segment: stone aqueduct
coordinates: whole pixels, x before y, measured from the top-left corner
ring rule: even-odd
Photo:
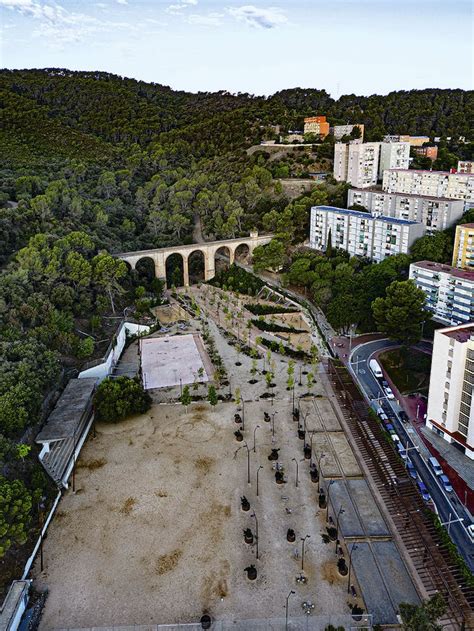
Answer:
[[[189,257],[196,252],[201,252],[204,260],[204,280],[211,280],[215,274],[215,257],[219,250],[227,249],[231,265],[234,261],[236,250],[241,246],[247,246],[251,257],[255,247],[269,243],[273,235],[265,235],[259,236],[257,232],[251,232],[249,237],[186,245],[116,254],[115,256],[123,260],[135,269],[138,262],[144,259],[151,259],[154,264],[156,277],[166,280],[166,260],[173,254],[181,255],[183,263],[183,276],[184,286],[189,286]]]

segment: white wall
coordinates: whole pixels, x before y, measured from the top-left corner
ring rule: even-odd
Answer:
[[[78,374],[78,378],[97,378],[100,382],[109,375],[119,359],[125,346],[126,341],[128,336],[147,334],[150,330],[149,326],[137,324],[129,322],[123,322],[120,327],[116,335],[116,342],[114,347],[109,350],[108,354],[103,362],[97,365],[84,370]]]

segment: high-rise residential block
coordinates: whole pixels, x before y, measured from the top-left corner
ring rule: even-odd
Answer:
[[[474,269],[474,223],[460,224],[456,228],[455,239],[453,253],[453,266],[464,269]]]
[[[454,199],[461,199],[465,201],[465,207],[469,206],[474,200],[474,174],[462,173],[457,173],[423,170],[395,169],[389,169],[384,171],[383,176],[383,182],[382,186],[383,190],[392,193],[402,193],[413,194]]]
[[[364,124],[348,124],[346,125],[334,125],[333,130],[334,140],[340,140],[346,136],[350,136],[354,128],[358,127],[360,131],[360,139],[363,143],[364,129]]]
[[[316,116],[312,117],[308,117],[304,119],[304,133],[307,134],[311,133],[320,136],[324,139],[329,133],[329,124],[326,120],[326,116]]]
[[[414,241],[424,235],[426,229],[422,224],[412,221],[386,217],[379,215],[327,206],[316,206],[311,208],[310,229],[310,247],[322,251],[326,251],[330,242],[333,248],[339,248],[345,250],[352,256],[366,257],[378,262],[389,256],[401,253],[408,253],[409,249]]]
[[[346,181],[358,188],[364,188],[373,186],[377,183],[380,148],[380,143],[376,142],[372,143],[362,143],[358,141],[354,141],[348,144],[342,143],[335,143],[334,168],[334,178],[338,181]]]
[[[464,204],[463,200],[457,200],[399,193],[389,193],[375,189],[349,189],[348,194],[348,207],[356,205],[362,206],[371,212],[381,213],[386,216],[421,222],[425,225],[428,234],[448,228],[461,219],[464,211]]]
[[[430,261],[421,261],[410,265],[410,277],[426,295],[426,308],[432,312],[434,319],[446,325],[466,323],[474,320],[474,271],[468,271]]]
[[[430,429],[450,443],[454,443],[457,448],[471,459],[474,459],[474,407],[472,398],[474,382],[474,323],[470,323],[437,330],[434,337],[426,425]]]
[[[409,167],[410,149],[410,144],[407,142],[382,142],[380,149],[379,174],[379,179],[382,179],[383,173],[386,169],[406,169]]]

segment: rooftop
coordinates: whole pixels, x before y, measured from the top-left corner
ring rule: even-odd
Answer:
[[[70,380],[49,417],[45,425],[36,438],[36,442],[46,442],[64,440],[69,438],[73,438],[81,422],[95,387],[96,382],[96,378],[78,378]]]
[[[464,200],[442,197],[431,196],[425,195],[404,193],[400,192],[388,192],[383,190],[379,187],[369,187],[362,189],[355,188],[350,190],[363,193],[366,192],[371,192],[385,195],[398,196],[410,198],[417,198],[433,200],[445,202],[457,202],[464,205]]]
[[[458,228],[461,228],[474,229],[474,223],[467,223],[465,224],[460,224],[456,227]]]
[[[464,177],[468,177],[474,175],[470,173],[451,172],[441,171],[424,170],[416,169],[405,169],[391,168],[386,170],[383,172],[406,172],[419,173],[439,175],[455,175]]]
[[[474,334],[474,323],[470,323],[468,324],[462,325],[439,330],[439,334],[442,334],[461,343],[464,343],[470,340],[472,335]]]
[[[474,282],[474,271],[463,270],[452,266],[440,263],[429,261],[420,261],[412,264],[413,266],[418,267],[436,272],[442,272],[447,273],[454,277],[472,281]]]
[[[418,222],[412,220],[408,220],[396,218],[380,215],[374,215],[368,212],[364,212],[355,210],[344,209],[336,207],[328,206],[322,205],[324,206],[313,206],[311,210],[315,209],[320,210],[327,212],[334,212],[338,214],[351,215],[349,216],[364,218],[362,219],[376,220],[380,220],[387,223],[403,225],[412,225],[418,223]]]

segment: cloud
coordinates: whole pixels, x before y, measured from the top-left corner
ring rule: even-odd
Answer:
[[[240,7],[228,9],[229,14],[238,20],[256,28],[272,29],[288,22],[287,18],[284,14],[281,9],[275,7],[259,8],[252,5],[246,5]]]
[[[116,0],[117,3],[121,5],[126,5],[128,4],[128,0]]]
[[[212,12],[206,15],[190,14],[187,20],[189,24],[193,24],[207,26],[218,26],[222,23],[222,19],[224,15],[216,12]]]
[[[179,14],[185,9],[192,5],[193,6],[198,5],[198,0],[177,0],[177,3],[169,5],[165,10],[168,13],[175,14]]]

